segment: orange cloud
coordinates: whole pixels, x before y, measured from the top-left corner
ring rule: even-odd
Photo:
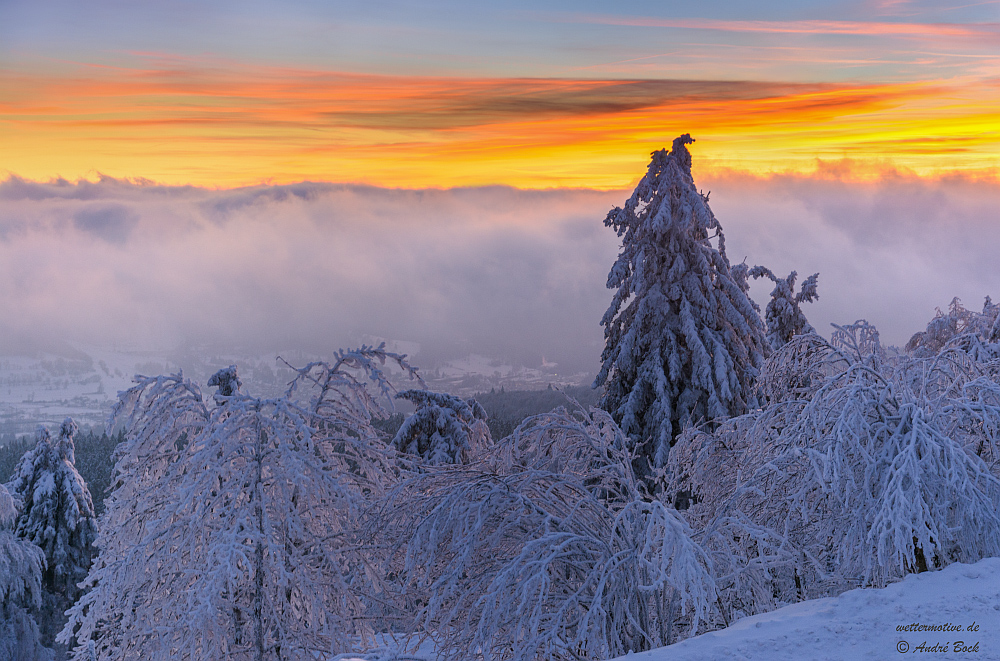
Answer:
[[[265,181],[280,183],[304,180],[347,181],[406,187],[506,184],[524,187],[624,188],[640,174],[648,152],[668,144],[678,133],[691,132],[699,141],[695,147],[700,168],[740,168],[756,172],[812,169],[818,159],[875,159],[922,173],[997,168],[1000,149],[1000,85],[996,80],[892,84],[797,84],[733,81],[490,79],[380,76],[227,64],[209,67],[193,61],[152,57],[147,68],[73,67],[64,72],[0,73],[0,168],[27,178],[80,177],[99,172],[120,177],[145,177],[163,182],[228,187]]]

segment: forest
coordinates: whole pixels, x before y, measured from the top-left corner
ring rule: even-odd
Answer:
[[[291,368],[294,375],[281,397],[262,397],[246,391],[234,364],[200,384],[178,374],[136,375],[133,387],[121,393],[104,433],[81,432],[70,418],[56,430],[39,429],[34,441],[8,441],[0,457],[0,539],[1,657],[10,659],[151,660],[391,659],[387,638],[428,643],[443,660],[594,661],[657,648],[784,605],[897,582],[907,575],[1000,555],[1000,306],[987,298],[980,312],[955,299],[902,347],[882,346],[877,329],[862,319],[835,326],[828,339],[808,323],[807,304],[821,295],[820,276],[779,275],[762,265],[730,262],[721,225],[693,180],[688,135],[657,151],[631,197],[603,221],[622,243],[607,280],[612,300],[602,320],[605,343],[593,387],[525,393],[487,393],[468,399],[429,390],[407,355],[365,345]],[[774,284],[763,311],[748,295],[753,278]],[[406,417],[395,411],[402,401],[415,411]]]

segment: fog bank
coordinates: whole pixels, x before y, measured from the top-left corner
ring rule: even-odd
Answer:
[[[402,190],[320,183],[214,190],[119,180],[32,182],[12,177],[0,184],[0,294],[6,305],[0,328],[0,351],[18,352],[56,341],[165,348],[204,343],[271,352],[298,348],[323,354],[374,336],[410,342],[418,366],[474,352],[526,367],[560,362],[560,371],[596,371],[603,335],[598,322],[611,298],[605,283],[619,240],[602,222],[609,208],[624,201],[630,191],[551,190],[529,191],[500,187],[441,190]],[[893,172],[860,184],[843,165],[812,174],[757,177],[731,172],[696,178],[725,229],[730,260],[770,266],[777,273],[820,274],[820,300],[806,309],[813,326],[828,335],[829,325],[865,318],[878,326],[886,343],[902,344],[955,296],[977,309],[986,294],[1000,295],[1000,265],[993,255],[1000,242],[1000,188],[996,180],[926,179]],[[757,282],[753,293],[763,304],[771,287]]]

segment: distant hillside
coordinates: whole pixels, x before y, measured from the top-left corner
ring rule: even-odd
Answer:
[[[596,406],[600,395],[600,390],[593,390],[588,386],[567,386],[560,391],[555,389],[529,390],[507,390],[503,387],[486,392],[480,392],[472,395],[486,410],[488,417],[487,423],[493,438],[498,440],[507,436],[527,417],[550,411],[560,406],[568,405],[569,401],[566,396],[572,397],[585,407]],[[405,414],[397,413],[385,420],[373,420],[373,426],[392,437],[400,427],[405,418]]]
[[[515,390],[507,391],[503,388],[483,393],[477,393],[474,397],[485,409],[489,417],[487,421],[493,438],[498,440],[508,435],[527,417],[550,411],[556,407],[568,405],[567,395],[575,399],[585,407],[596,406],[600,396],[600,390],[595,390],[587,386],[567,386],[562,391],[554,389],[534,390]]]

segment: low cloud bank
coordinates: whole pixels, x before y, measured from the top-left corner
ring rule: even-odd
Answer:
[[[624,201],[629,192],[576,190],[527,191],[501,187],[436,190],[403,190],[317,183],[216,190],[117,180],[36,183],[12,177],[0,184],[0,296],[5,302],[0,351],[17,351],[42,340],[168,348],[194,343],[274,351],[298,348],[323,353],[376,336],[420,343],[417,365],[474,352],[529,366],[558,361],[561,371],[596,371],[603,340],[599,320],[611,298],[604,285],[619,239],[601,223],[609,208]],[[901,344],[956,295],[975,308],[987,293],[999,297],[1000,187],[997,181],[966,178],[925,179],[892,172],[866,184],[823,170],[813,176],[754,177],[733,172],[698,178],[726,232],[730,260],[764,264],[779,272],[820,273],[820,300],[806,310],[814,326],[826,334],[830,323],[866,318],[880,328],[885,342]],[[763,303],[770,288],[758,282],[753,293]]]
[[[884,344],[904,344],[912,334],[923,329],[938,308],[946,309],[953,297],[959,297],[968,308],[980,309],[987,294],[1000,299],[1000,261],[994,257],[1000,242],[1000,179],[963,176],[924,178],[891,170],[883,171],[878,178],[858,180],[850,163],[821,166],[813,175],[778,175],[763,178],[734,173],[702,179],[701,187],[712,190],[711,206],[726,230],[730,261],[738,262],[746,255],[748,263],[763,263],[782,276],[795,269],[802,278],[820,272],[820,300],[805,307],[812,325],[828,336],[831,323],[847,323],[863,318],[878,326]],[[760,282],[753,289],[756,299],[764,301],[771,288]]]
[[[93,344],[121,343],[168,348],[187,343],[231,345],[268,351],[298,348],[327,353],[371,335],[420,343],[418,362],[477,352],[532,366],[546,361],[565,363],[567,368],[593,370],[602,336],[598,322],[607,301],[603,283],[618,246],[614,235],[600,224],[603,211],[622,195],[588,191],[535,192],[501,188],[438,190],[396,190],[314,183],[217,191],[159,186],[104,178],[96,182],[34,183],[12,178],[0,185],[0,294],[7,303],[4,323],[9,334],[20,338],[41,332],[50,337]]]

